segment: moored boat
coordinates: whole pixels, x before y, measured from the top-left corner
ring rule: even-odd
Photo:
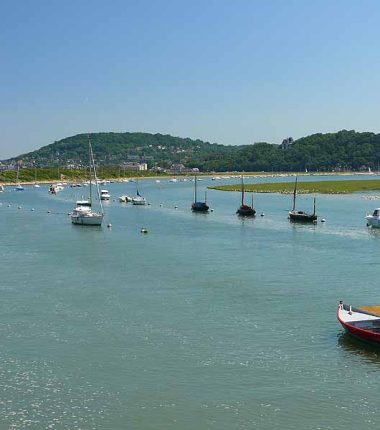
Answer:
[[[100,192],[100,199],[106,201],[106,200],[110,200],[110,196],[111,197],[108,190],[104,189],[103,188]]]
[[[314,197],[313,206],[313,213],[309,213],[295,209],[296,205],[297,187],[297,178],[296,176],[295,187],[293,193],[293,205],[292,209],[289,213],[288,217],[289,217],[290,221],[296,222],[315,223],[317,222],[316,207],[316,200]]]
[[[146,205],[146,199],[139,193],[138,186],[138,181],[137,179],[136,186],[136,197],[135,195],[132,199],[132,204],[135,205]]]
[[[380,228],[380,208],[376,208],[373,213],[372,215],[367,215],[366,218],[367,222],[367,226],[370,226],[374,228]]]
[[[239,208],[237,209],[236,213],[240,216],[252,217],[256,215],[256,211],[253,207],[253,192],[252,195],[252,206],[246,205],[244,202],[244,197],[245,191],[244,186],[243,175],[241,178],[241,204]]]
[[[90,137],[88,137],[89,153],[89,164],[90,170],[89,174],[90,176],[89,181],[90,179],[89,189],[90,193],[89,200],[76,201],[76,206],[71,215],[71,219],[72,223],[77,225],[96,226],[101,226],[103,220],[104,214],[103,207],[101,201],[99,187],[96,175],[96,171]],[[94,175],[94,181],[96,185],[97,195],[99,203],[100,209],[99,213],[92,209],[92,204],[93,200],[92,195],[92,172]]]
[[[209,211],[209,207],[207,203],[206,194],[205,192],[205,200],[204,202],[200,201],[197,201],[197,178],[195,175],[194,182],[194,201],[191,207],[192,211],[195,212],[201,212],[205,213]]]
[[[340,300],[337,311],[337,318],[347,333],[356,338],[368,342],[374,343],[380,345],[380,314],[377,314],[374,310],[380,309],[380,307],[368,307],[358,308],[347,305]]]

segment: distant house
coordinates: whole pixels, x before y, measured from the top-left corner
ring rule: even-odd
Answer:
[[[283,140],[280,146],[282,150],[288,150],[291,146],[293,143],[293,139],[292,137],[288,137]]]
[[[147,163],[128,162],[125,162],[123,166],[126,170],[139,171],[146,171],[148,170],[147,165]]]

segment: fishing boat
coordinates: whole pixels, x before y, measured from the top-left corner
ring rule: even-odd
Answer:
[[[337,318],[347,333],[356,338],[368,342],[378,344],[380,345],[380,306],[371,306],[358,308],[347,305],[340,300],[337,311]]]
[[[139,193],[138,186],[138,179],[136,182],[136,197],[135,195],[132,199],[132,204],[135,205],[145,205],[146,203],[146,199]]]
[[[202,212],[204,213],[209,211],[209,207],[207,204],[206,191],[205,194],[205,202],[197,201],[197,178],[195,175],[194,180],[194,201],[191,207],[192,211],[195,212]]]
[[[380,208],[376,208],[373,213],[372,215],[367,215],[366,218],[367,222],[367,226],[370,226],[374,228],[380,228]]]
[[[243,177],[242,175],[241,182],[241,204],[237,211],[235,212],[240,216],[245,216],[250,217],[255,216],[256,212],[256,211],[253,207],[253,192],[252,195],[252,206],[249,206],[244,203],[244,196],[245,192],[244,185]]]
[[[24,189],[24,187],[20,184],[19,179],[19,171],[20,167],[18,165],[17,174],[16,181],[16,185],[15,190],[18,191],[23,191]]]
[[[313,213],[309,213],[302,211],[297,210],[295,209],[296,205],[297,187],[297,178],[296,176],[295,186],[293,194],[293,207],[291,211],[289,211],[289,217],[290,221],[297,222],[301,222],[314,223],[317,221],[316,208],[316,200],[314,197],[313,204]]]
[[[71,220],[73,224],[81,225],[94,226],[101,226],[103,220],[104,214],[102,203],[101,201],[99,187],[96,172],[93,153],[90,138],[88,135],[89,155],[89,187],[90,195],[88,200],[82,200],[76,202],[76,206],[71,215]],[[92,181],[92,175],[94,175],[94,181],[96,185],[97,195],[98,200],[100,208],[99,212],[94,211],[92,208],[93,204]]]

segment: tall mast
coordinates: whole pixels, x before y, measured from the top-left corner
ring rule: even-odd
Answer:
[[[92,154],[91,147],[90,136],[88,133],[89,156],[89,173],[90,191],[90,204],[92,207],[92,163],[91,152]]]
[[[194,181],[194,203],[196,203],[197,199],[197,177],[195,174]]]
[[[297,182],[298,178],[296,176],[295,186],[293,194],[293,206],[292,211],[296,210],[295,209],[296,200],[297,188]]]
[[[314,196],[313,207],[313,215],[315,215],[316,211],[316,199]]]
[[[98,181],[94,159],[93,152],[90,140],[89,141],[90,156],[91,160],[92,166],[94,173],[94,178],[96,185],[97,193],[102,215],[104,212],[100,194]],[[90,185],[91,187],[91,183],[90,181]]]
[[[241,204],[243,207],[244,203],[244,187],[243,176],[242,174],[241,181]]]

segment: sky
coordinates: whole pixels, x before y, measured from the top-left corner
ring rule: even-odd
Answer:
[[[315,133],[333,132],[343,129],[380,132],[379,110],[380,106],[380,1],[374,0],[84,0],[0,0],[0,159],[16,156],[78,133],[107,131],[160,133],[226,144],[248,144],[260,141],[279,143],[287,136],[297,138]]]

